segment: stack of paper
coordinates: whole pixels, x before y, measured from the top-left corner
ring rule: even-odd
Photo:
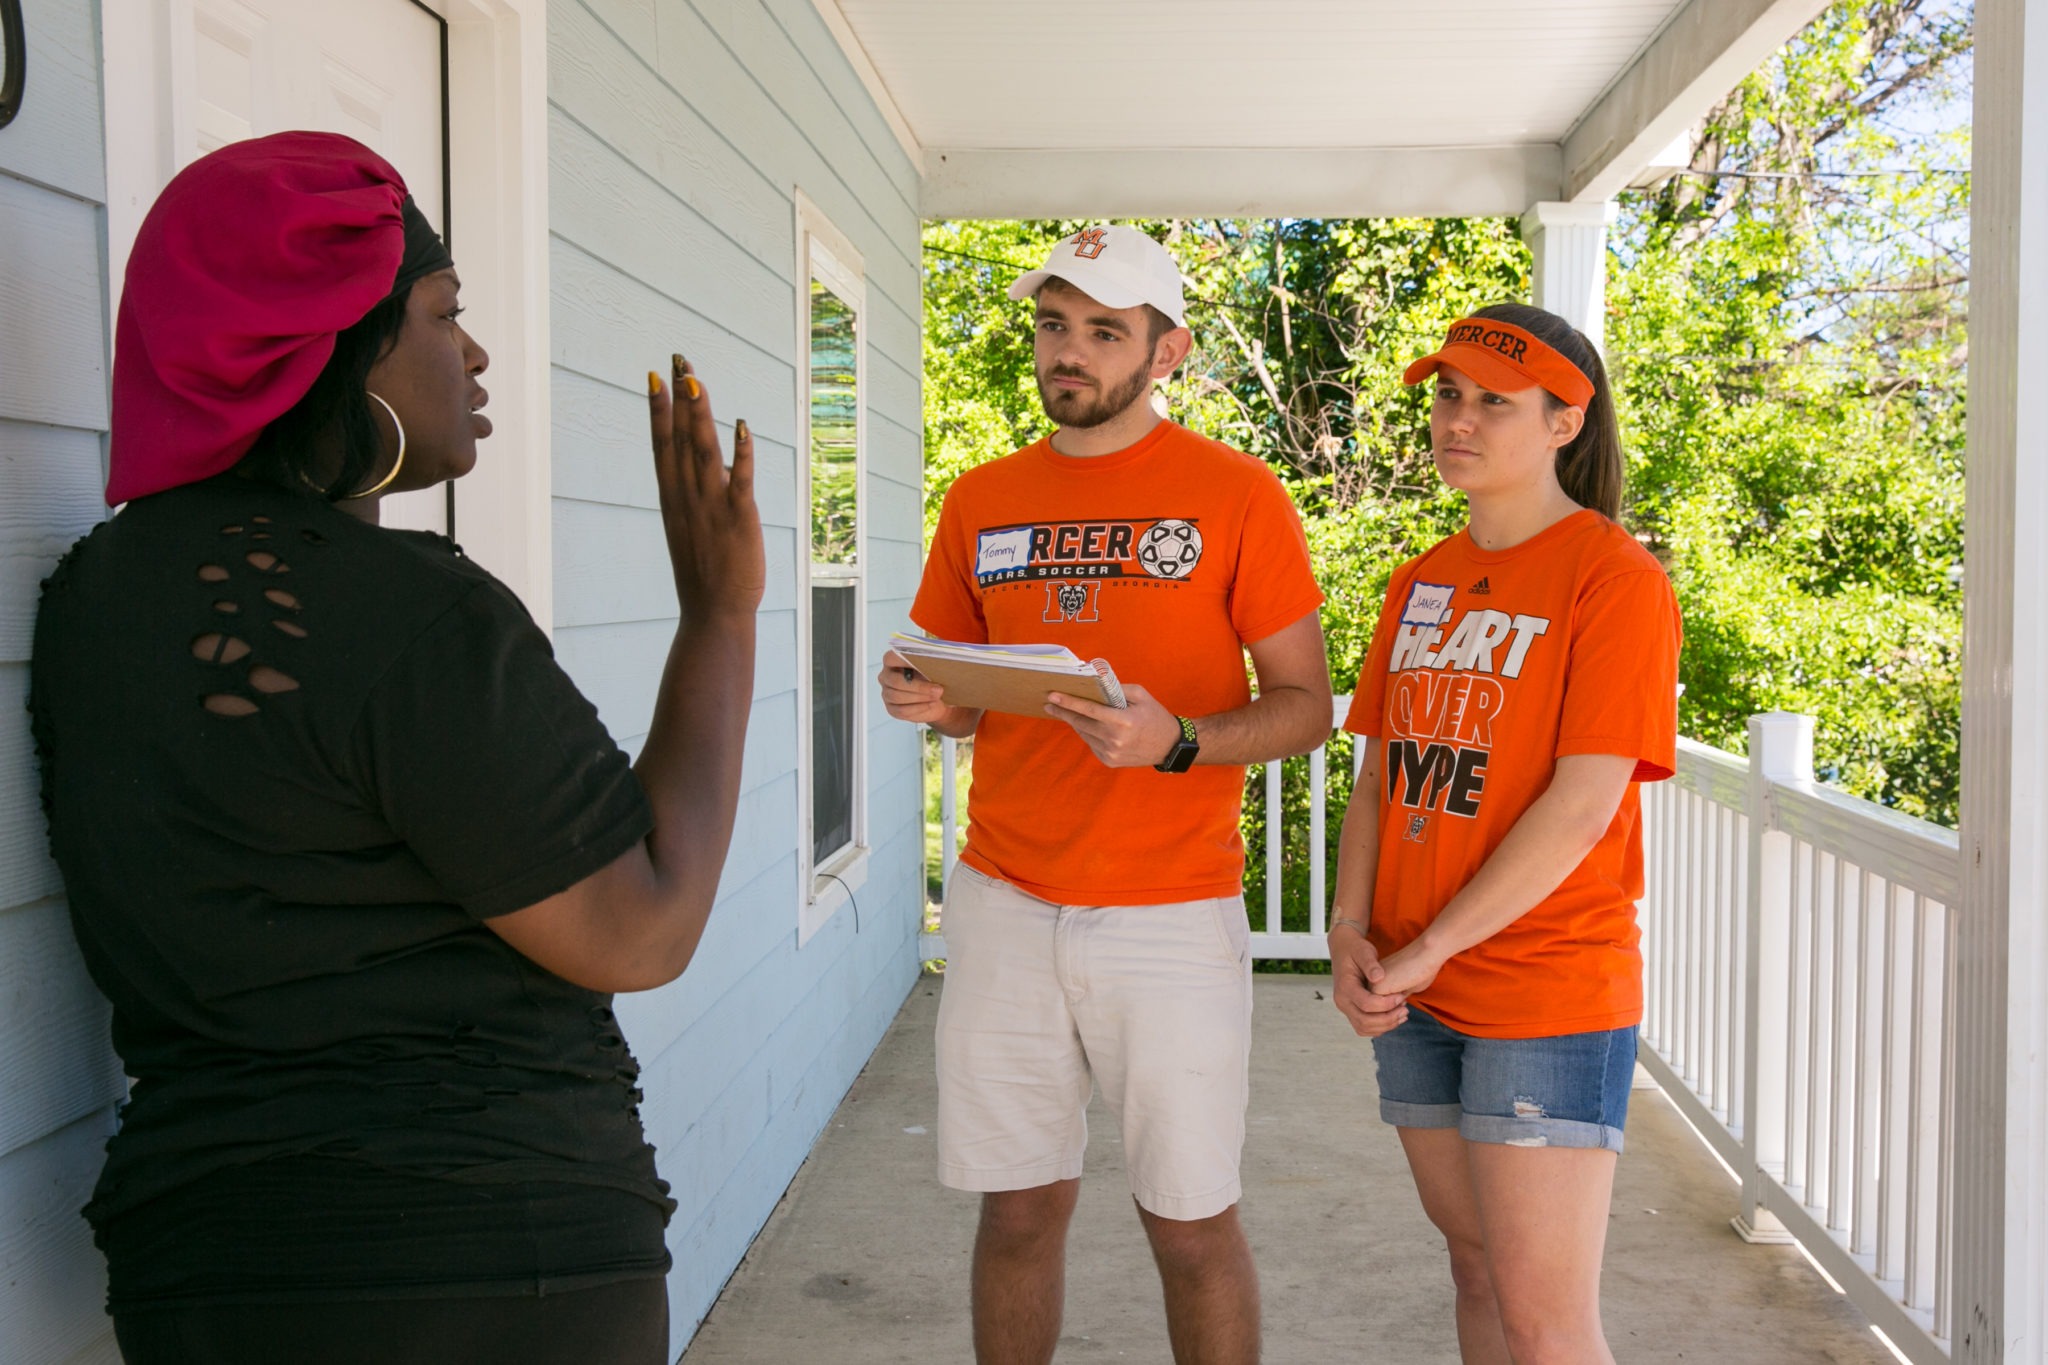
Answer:
[[[1055,692],[1122,709],[1127,703],[1122,689],[1106,660],[1083,661],[1065,646],[1045,644],[977,644],[895,634],[890,648],[910,662],[918,674],[944,686],[947,704],[1031,716],[1043,716],[1046,697]]]

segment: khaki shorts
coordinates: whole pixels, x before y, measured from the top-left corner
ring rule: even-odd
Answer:
[[[1242,896],[1158,905],[1060,907],[957,863],[947,890],[942,923],[948,954],[937,1027],[939,1177],[950,1188],[981,1192],[1026,1189],[1080,1176],[1087,1135],[1085,1108],[1096,1081],[1120,1124],[1131,1191],[1141,1207],[1160,1217],[1189,1221],[1214,1216],[1238,1202],[1247,1101],[1252,996],[1249,933]]]

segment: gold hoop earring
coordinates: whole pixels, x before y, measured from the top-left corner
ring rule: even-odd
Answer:
[[[390,471],[377,483],[360,491],[343,495],[343,500],[356,500],[376,495],[388,487],[397,477],[402,467],[406,451],[406,433],[396,413],[388,402],[372,391],[365,390],[366,395],[380,405],[391,419],[398,436],[398,450]]]

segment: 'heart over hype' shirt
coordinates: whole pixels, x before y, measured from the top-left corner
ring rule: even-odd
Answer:
[[[964,474],[949,490],[911,617],[932,636],[972,642],[1061,644],[1083,659],[1104,658],[1122,683],[1142,685],[1174,714],[1198,717],[1238,709],[1251,700],[1243,649],[1306,616],[1321,604],[1298,515],[1279,481],[1259,460],[1164,421],[1133,446],[1101,457],[1063,457],[1044,440]],[[1064,721],[988,712],[977,730],[964,862],[1051,902],[1083,905],[1154,904],[1239,894],[1244,861],[1239,819],[1245,769],[1237,765],[1200,765],[1183,774],[1105,767]]]
[[[1461,530],[1395,572],[1344,728],[1382,741],[1379,850],[1369,936],[1382,957],[1414,941],[1476,872],[1550,783],[1559,756],[1602,753],[1637,759],[1634,778],[1600,842],[1551,894],[1499,933],[1452,958],[1414,1002],[1451,1027],[1480,1037],[1523,1038],[1611,1030],[1641,1021],[1642,967],[1634,905],[1644,889],[1638,783],[1669,778],[1675,761],[1676,673],[1681,631],[1675,596],[1661,565],[1622,528],[1595,511],[1580,510],[1517,547],[1484,552]]]

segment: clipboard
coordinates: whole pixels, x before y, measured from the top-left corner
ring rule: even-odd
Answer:
[[[1042,718],[1047,697],[1056,691],[1120,710],[1127,706],[1126,696],[1110,665],[1103,659],[1084,661],[1062,645],[985,645],[895,634],[889,647],[910,662],[920,676],[944,686],[947,704],[1031,717]]]

